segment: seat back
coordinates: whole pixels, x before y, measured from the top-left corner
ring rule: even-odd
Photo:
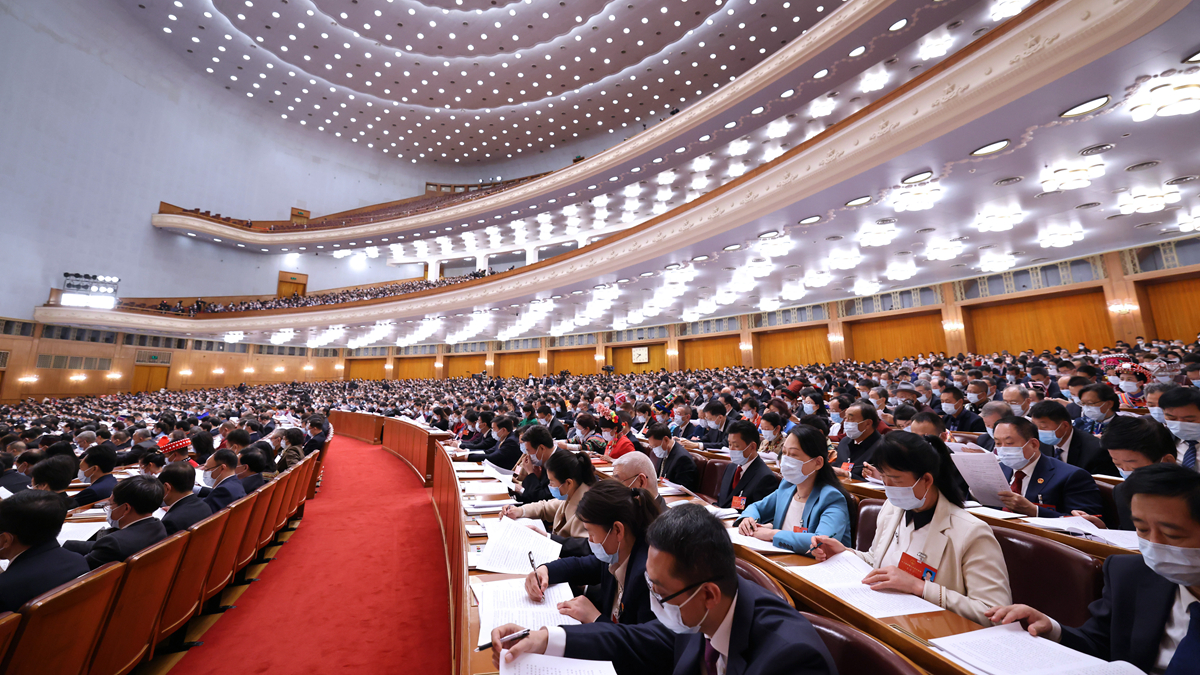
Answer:
[[[1064,625],[1075,626],[1082,625],[1091,617],[1087,606],[1101,595],[1103,580],[1101,561],[1079,550],[1041,536],[1003,527],[992,527],[993,531],[1002,549],[1009,574],[1013,603],[1026,604],[1056,619]],[[1046,570],[1054,570],[1054,574],[1047,574]]]
[[[0,614],[0,663],[7,653],[15,635],[19,628],[23,617],[21,614],[13,612],[4,612]]]
[[[277,489],[278,481],[273,481],[254,491],[257,496],[245,527],[235,561],[234,572],[240,571],[253,560],[258,550],[263,523],[269,511],[273,497]]]
[[[214,563],[214,555],[226,526],[230,509],[225,509],[195,524],[187,530],[189,536],[174,580],[167,595],[158,623],[154,640],[155,644],[176,631],[199,612],[204,583]]]
[[[125,573],[88,670],[89,675],[124,675],[132,670],[146,655],[156,634],[156,627],[188,541],[189,532],[183,530],[129,557],[125,562]]]
[[[745,560],[737,559],[735,563],[737,574],[742,578],[752,582],[775,594],[794,608],[795,604],[786,590],[777,580],[770,576],[760,568]]]
[[[868,551],[874,539],[878,515],[885,500],[868,498],[859,501],[858,510],[858,523],[855,541],[855,548],[860,551]]]
[[[281,511],[284,511],[283,500],[290,487],[294,472],[289,472],[273,481],[276,486],[272,494],[272,500],[260,529],[259,540],[257,545],[260,550],[269,544],[278,528]]]
[[[0,668],[0,672],[18,674],[28,673],[73,675],[84,672],[94,651],[102,628],[125,570],[125,563],[114,562],[104,565],[83,576],[29,601],[19,609],[24,618],[14,638],[14,645]]]
[[[811,623],[830,653],[839,673],[870,673],[874,675],[921,675],[922,671],[909,661],[869,635],[850,626],[830,619],[806,612],[800,612]]]
[[[702,479],[705,474],[708,461],[708,458],[693,453],[689,453],[695,464],[697,472],[697,476]]]
[[[281,511],[282,515],[282,523],[285,524],[294,515],[298,508],[298,501],[299,487],[306,471],[305,464],[302,462],[292,467],[292,472],[291,483],[283,504]]]
[[[1093,479],[1099,490],[1101,498],[1102,510],[1101,517],[1107,527],[1113,529],[1118,529],[1120,526],[1120,518],[1115,498],[1114,485],[1105,481]]]
[[[319,452],[315,453],[317,456],[314,461],[314,465],[308,478],[308,482],[306,494],[306,499],[314,499],[316,492],[316,485],[320,478],[323,461],[324,456],[329,445],[328,440]]]
[[[850,541],[853,545],[857,541],[856,537],[858,528],[859,512],[859,504],[860,498],[855,495],[847,493],[847,503],[849,519]]]
[[[232,504],[222,511],[227,514],[227,521],[211,559],[211,567],[204,577],[200,598],[202,603],[219,594],[232,579],[235,572],[235,565],[247,524],[258,497],[256,492]]]
[[[699,493],[714,500],[718,499],[720,488],[721,478],[726,468],[731,462],[725,460],[709,459],[706,465],[704,474],[702,475]]]
[[[298,464],[304,467],[304,472],[301,477],[297,489],[297,496],[296,500],[297,506],[297,510],[304,505],[307,499],[309,487],[315,472],[315,463],[311,460],[307,460]]]

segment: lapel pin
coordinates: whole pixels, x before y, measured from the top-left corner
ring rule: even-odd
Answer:
[[[1040,478],[1036,481],[1040,484],[1044,483],[1045,481],[1045,479],[1044,478]]]

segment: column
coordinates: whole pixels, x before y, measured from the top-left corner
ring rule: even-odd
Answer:
[[[539,340],[539,356],[538,360],[539,366],[539,375],[544,376],[549,372],[549,352],[548,348],[551,338],[546,337]]]
[[[959,353],[965,353],[969,351],[964,318],[964,313],[960,305],[955,301],[953,283],[941,283],[942,305],[942,325],[945,333],[946,351],[949,356]]]
[[[481,272],[486,272],[488,269],[488,258],[487,254],[482,253],[478,253],[475,258],[476,266],[476,271]]]
[[[538,252],[537,247],[530,247],[525,249],[526,259],[525,263],[527,266],[535,264],[539,262],[538,257]]]
[[[754,368],[755,353],[753,347],[753,337],[750,330],[750,326],[752,319],[752,315],[742,315],[738,317],[739,323],[739,346],[742,359],[742,363],[743,367]]]
[[[446,373],[447,369],[446,362],[446,352],[444,343],[436,346],[435,359],[435,371],[434,375],[435,379],[446,379],[447,377]]]
[[[1116,251],[1103,254],[1103,262],[1105,269],[1105,278],[1103,286],[1114,341],[1123,340],[1132,344],[1139,335],[1150,339],[1154,338],[1152,322],[1147,321],[1148,312],[1143,309],[1135,283],[1126,277],[1120,251]]]
[[[678,329],[679,324],[674,323],[667,325],[668,335],[666,347],[667,363],[667,369],[672,372],[680,370],[680,363]]]
[[[835,300],[824,305],[828,319],[828,338],[830,342],[830,351],[832,363],[850,357],[846,355],[850,352],[845,343],[845,337],[838,304]]]
[[[435,260],[431,260],[426,263],[426,280],[435,281],[440,278],[441,265],[439,261]]]
[[[494,341],[488,341],[485,359],[485,366],[489,376],[494,376],[496,372],[495,362],[496,358],[496,348],[499,344]]]

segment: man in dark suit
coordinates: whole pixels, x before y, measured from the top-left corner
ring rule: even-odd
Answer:
[[[733,549],[722,523],[696,504],[670,509],[653,523],[647,534],[646,582],[650,587],[650,607],[659,620],[631,625],[603,622],[532,630],[527,638],[506,645],[513,659],[525,652],[613,662],[617,674],[648,673],[691,675],[723,672],[727,675],[831,675],[837,672],[828,650],[809,622],[775,594],[737,576]],[[498,666],[502,637],[522,629],[510,623],[492,632],[493,658]]]
[[[87,541],[69,541],[63,546],[68,550],[84,555],[88,566],[93,570],[109,562],[118,562],[166,538],[165,525],[152,515],[162,504],[164,493],[163,485],[155,478],[139,476],[124,480],[113,489],[111,506],[107,517],[111,527],[99,532]]]
[[[675,441],[664,424],[656,423],[650,426],[647,433],[648,442],[651,450],[655,457],[654,464],[656,475],[693,491],[700,490],[700,476],[695,461],[683,445]]]
[[[837,465],[833,468],[839,476],[850,476],[857,480],[863,480],[862,473],[864,464],[871,461],[877,446],[882,440],[882,436],[877,430],[879,419],[876,409],[866,401],[859,401],[852,404],[846,409],[842,429],[846,436],[837,443]]]
[[[491,424],[495,418],[495,414],[490,411],[484,411],[479,414],[478,420],[481,428],[477,439],[464,441],[459,444],[460,450],[473,451],[487,451],[491,450],[499,443],[492,432]]]
[[[492,430],[498,442],[493,448],[485,452],[473,452],[468,457],[468,461],[479,462],[486,460],[505,469],[513,469],[521,457],[522,453],[517,437],[513,432],[514,424],[512,417],[501,415],[492,419]]]
[[[1003,473],[1010,483],[1010,491],[999,493],[999,498],[1010,511],[1030,516],[1047,517],[1069,516],[1076,510],[1095,515],[1102,513],[1099,490],[1090,474],[1083,470],[1060,461],[1051,456],[1052,448],[1039,442],[1036,426],[1027,419],[1010,415],[997,422],[994,430],[995,448]]]
[[[986,432],[986,427],[982,419],[966,407],[965,394],[955,386],[945,386],[941,392],[941,410],[946,428],[950,431],[956,431],[978,433]]]
[[[102,426],[96,433],[98,441],[97,446],[104,447],[111,449],[115,452],[118,450],[117,446],[112,440],[112,432],[106,427]]]
[[[1053,456],[1061,461],[1084,470],[1093,475],[1097,474],[1115,477],[1120,475],[1108,453],[1100,447],[1100,442],[1095,436],[1075,429],[1065,406],[1058,401],[1046,400],[1034,405],[1030,410],[1030,419],[1038,429],[1041,442],[1054,448]]]
[[[546,427],[554,440],[566,440],[567,436],[566,427],[554,416],[550,406],[542,405],[537,409],[536,413],[540,424]]]
[[[719,508],[732,508],[741,511],[751,504],[763,499],[778,487],[780,478],[769,469],[756,450],[761,441],[757,427],[751,422],[742,420],[732,424],[728,435],[731,463],[725,470],[720,480],[718,496],[716,504]]]
[[[1052,379],[1045,367],[1037,366],[1030,370],[1030,374],[1031,384],[1040,384],[1044,389],[1046,398],[1062,399],[1063,395],[1055,377]]]
[[[239,454],[239,464],[235,471],[238,478],[242,483],[245,494],[249,494],[266,483],[262,473],[270,464],[259,447],[255,445],[242,450]]]
[[[208,505],[213,514],[245,496],[246,492],[236,474],[236,469],[238,462],[237,456],[230,450],[226,449],[214,452],[205,463],[203,482],[208,486],[200,490],[198,494]]]
[[[303,447],[305,456],[321,450],[325,443],[327,437],[324,431],[325,418],[319,415],[314,415],[309,418],[307,425],[310,436]]]
[[[16,459],[10,452],[0,452],[0,486],[13,494],[28,489],[30,485],[29,477],[20,473],[13,467]]]
[[[192,491],[195,484],[196,469],[186,462],[176,462],[168,465],[159,473],[158,480],[164,485],[164,501],[166,512],[162,518],[162,522],[168,535],[184,530],[212,515],[211,508]]]
[[[680,404],[675,406],[674,413],[672,436],[690,441],[698,441],[702,439],[705,434],[705,428],[692,421],[692,414],[693,410],[691,406],[687,404]]]
[[[728,447],[728,433],[734,421],[727,416],[729,410],[723,401],[717,399],[706,404],[702,412],[702,417],[707,428],[701,440],[697,442],[688,441],[683,443],[684,447],[690,450],[696,449],[703,450],[717,450]]]
[[[0,575],[0,611],[16,611],[29,600],[87,573],[90,567],[80,553],[63,550],[56,540],[66,516],[68,504],[55,493],[41,490],[26,490],[0,502],[0,559],[11,561],[6,572]]]
[[[80,461],[78,477],[89,485],[75,496],[75,507],[88,505],[109,498],[118,481],[112,474],[116,464],[116,451],[111,448],[97,445],[91,447],[83,456]]]
[[[544,466],[556,449],[555,439],[550,436],[548,430],[542,425],[526,426],[521,435],[522,451],[525,455],[521,464],[523,476],[519,475],[520,489],[513,492],[515,500],[523,504],[552,499],[553,497],[549,489],[549,479]]]
[[[1139,543],[1143,555],[1113,555],[1105,560],[1103,596],[1089,606],[1091,617],[1079,628],[1062,626],[1049,616],[1026,605],[1012,605],[988,611],[993,622],[1006,624],[1018,621],[1033,635],[1044,637],[1106,661],[1127,661],[1142,671],[1175,675],[1195,674],[1200,655],[1200,542],[1200,475],[1174,463],[1158,463],[1135,470],[1125,484],[1129,493],[1133,518],[1140,530]]]
[[[995,424],[1001,419],[1011,415],[1011,410],[1009,406],[1001,401],[987,401],[981,408],[980,416],[985,424],[985,429],[988,433],[980,434],[974,442],[981,447],[991,453],[994,449],[994,439],[991,434],[994,429]]]
[[[124,452],[118,452],[117,466],[122,466],[139,463],[142,457],[151,452],[159,452],[159,447],[152,441],[152,432],[148,429],[143,428],[134,430],[132,437],[132,443],[129,449]]]

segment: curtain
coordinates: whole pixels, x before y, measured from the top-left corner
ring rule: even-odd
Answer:
[[[449,356],[445,358],[445,365],[446,377],[452,378],[459,377],[469,377],[474,374],[480,373],[487,369],[486,362],[486,355],[481,354],[479,355]]]
[[[686,370],[733,367],[742,365],[739,334],[719,337],[683,340],[679,340],[680,368]]]
[[[539,366],[538,362],[539,352],[523,352],[508,354],[496,354],[496,360],[495,375],[501,377],[513,377],[526,378],[531,372],[535,377],[539,375]]]
[[[1074,295],[1046,297],[1014,303],[981,307],[964,307],[964,322],[968,328],[968,346],[973,352],[985,354],[1006,349],[1013,352],[1025,349],[1044,350],[1061,346],[1073,350],[1080,341],[1093,348],[1114,344],[1113,334],[1103,291],[1098,290]]]
[[[394,360],[394,372],[396,379],[404,380],[417,379],[431,379],[435,377],[435,357],[421,357],[417,358],[398,358]]]
[[[902,316],[888,319],[843,323],[845,333],[847,331],[848,357],[860,361],[871,361],[881,359],[891,359],[923,353],[945,351],[946,346],[944,330],[941,324],[941,312]]]
[[[1182,279],[1156,284],[1145,284],[1144,288],[1148,298],[1153,318],[1154,338],[1167,340],[1180,339],[1190,344],[1200,329],[1200,278]]]
[[[595,374],[597,371],[596,350],[593,346],[585,349],[572,349],[553,351],[549,352],[549,373],[556,375],[563,370],[568,370],[574,375],[580,375]]]
[[[827,326],[813,327],[754,334],[756,362],[762,368],[771,368],[818,363],[830,363],[831,357]]]

